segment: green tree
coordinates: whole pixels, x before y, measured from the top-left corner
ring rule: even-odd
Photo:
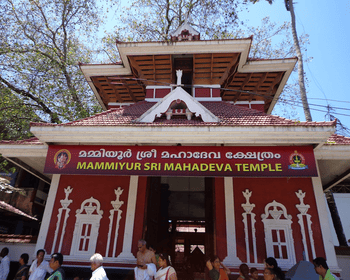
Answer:
[[[239,12],[246,7],[245,0],[134,0],[129,7],[123,7],[123,11],[120,17],[120,21],[114,30],[106,35],[104,39],[105,46],[105,50],[112,61],[115,61],[119,59],[118,55],[115,51],[115,40],[124,41],[166,41],[170,39],[169,35],[179,27],[187,18],[191,24],[197,31],[201,33],[201,39],[220,39],[232,37],[232,31],[241,24],[238,19]]]
[[[78,62],[87,63],[93,60],[94,54],[91,50],[94,35],[100,23],[99,10],[94,0],[31,0],[27,1],[11,0],[3,0],[0,4],[1,15],[0,20],[0,92],[3,103],[0,108],[0,125],[10,119],[12,127],[1,127],[2,138],[14,138],[20,134],[24,137],[28,135],[28,121],[39,121],[57,123],[64,121],[70,121],[89,116],[101,110],[79,68]],[[19,118],[10,118],[10,112]]]

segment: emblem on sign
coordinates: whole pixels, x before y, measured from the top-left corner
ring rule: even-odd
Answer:
[[[289,156],[289,160],[290,164],[288,167],[289,169],[296,170],[301,170],[308,169],[308,165],[305,164],[305,160],[304,156],[300,153],[297,152],[297,150],[295,150],[294,153],[293,153]]]
[[[70,162],[71,158],[71,153],[66,149],[61,149],[55,154],[54,158],[55,168],[60,169],[64,169],[69,162]]]

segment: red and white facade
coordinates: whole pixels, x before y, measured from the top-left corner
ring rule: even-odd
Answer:
[[[326,257],[329,265],[337,273],[338,267],[330,230],[323,186],[331,177],[327,172],[327,162],[336,159],[342,161],[349,156],[348,144],[342,151],[337,144],[329,145],[327,141],[335,131],[335,122],[297,122],[269,114],[275,103],[274,99],[266,110],[264,101],[256,100],[234,102],[222,100],[222,84],[195,84],[191,95],[180,84],[164,86],[147,84],[144,101],[102,103],[107,110],[92,117],[65,124],[49,124],[33,123],[30,130],[37,138],[28,142],[1,142],[0,151],[7,158],[18,158],[51,179],[51,185],[36,249],[44,248],[49,254],[58,251],[64,255],[65,265],[86,266],[92,253],[98,252],[103,255],[106,267],[130,269],[136,265],[137,239],[146,238],[151,231],[150,220],[162,221],[158,216],[152,217],[152,209],[159,207],[162,197],[153,198],[156,179],[159,188],[166,183],[173,196],[186,188],[186,195],[202,196],[203,207],[196,208],[193,215],[179,215],[176,203],[172,199],[171,204],[175,210],[168,209],[169,213],[177,213],[178,220],[203,220],[205,231],[199,236],[207,253],[216,253],[234,272],[242,262],[262,270],[265,257],[275,257],[285,271],[304,258],[309,261],[318,256]],[[128,55],[138,53],[189,53],[200,50],[204,53],[209,51],[232,48],[241,54],[237,70],[256,72],[275,69],[284,69],[284,74],[279,84],[275,85],[277,99],[296,61],[247,61],[248,50],[241,40],[234,42],[193,42],[194,49],[183,47],[186,42],[178,42],[170,48],[159,43],[143,48],[142,43],[126,44],[119,48],[123,64],[102,66],[81,66],[88,81],[95,75],[121,75],[131,73]],[[174,246],[180,240],[170,228],[170,221],[168,232]],[[183,235],[184,240],[195,238],[196,231],[190,237]],[[65,153],[63,162],[59,164],[61,153]],[[175,255],[175,247],[167,249]],[[99,95],[98,86],[92,88]]]

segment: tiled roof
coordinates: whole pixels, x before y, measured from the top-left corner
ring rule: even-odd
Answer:
[[[5,145],[7,144],[12,145],[10,144],[19,145],[43,145],[43,143],[39,141],[40,140],[36,137],[33,137],[28,139],[22,140],[16,140],[18,141],[12,140],[4,140],[0,141],[0,143]]]
[[[3,201],[0,201],[0,210],[16,214],[30,219],[33,220],[37,221],[37,219],[36,218],[29,215],[7,203]]]
[[[350,145],[350,138],[340,135],[334,134],[327,140],[326,145]]]
[[[270,115],[260,111],[243,107],[237,106],[227,102],[199,102],[204,106],[222,121],[215,123],[202,122],[201,118],[192,118],[190,121],[185,118],[173,118],[167,121],[165,117],[158,118],[152,123],[142,123],[136,121],[140,116],[156,103],[143,101],[125,107],[113,109],[97,114],[94,116],[72,122],[61,124],[35,123],[31,123],[31,126],[119,126],[123,125],[128,126],[303,126],[307,127],[312,126],[334,126],[336,121],[328,122],[302,122],[290,120],[281,117]]]
[[[9,234],[0,234],[0,242],[11,243],[36,243],[37,241],[37,236],[27,235]]]

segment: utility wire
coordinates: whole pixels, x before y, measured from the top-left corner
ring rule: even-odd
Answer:
[[[207,86],[197,86],[184,84],[178,85],[166,82],[137,78],[115,78],[115,80],[126,80],[143,81],[152,82],[159,85],[160,84],[166,86],[172,87],[181,86],[185,88],[207,88]],[[249,91],[234,89],[220,88],[220,90],[233,92],[246,93],[248,94],[257,96],[272,100],[275,97],[267,95]],[[280,97],[279,100],[289,105],[291,105],[295,106],[299,108],[302,108],[302,102],[297,100],[293,101],[283,98]],[[329,114],[329,105],[326,106],[317,104],[309,103],[309,106],[320,107],[325,109],[326,110],[315,109],[317,108],[312,108],[312,110]],[[138,84],[130,84],[116,81],[114,84],[117,85],[123,85],[127,86],[136,85],[140,85]],[[350,117],[350,114],[336,113],[332,114],[334,115],[338,115]],[[331,108],[333,109],[346,110],[350,110],[349,108],[333,107]]]

